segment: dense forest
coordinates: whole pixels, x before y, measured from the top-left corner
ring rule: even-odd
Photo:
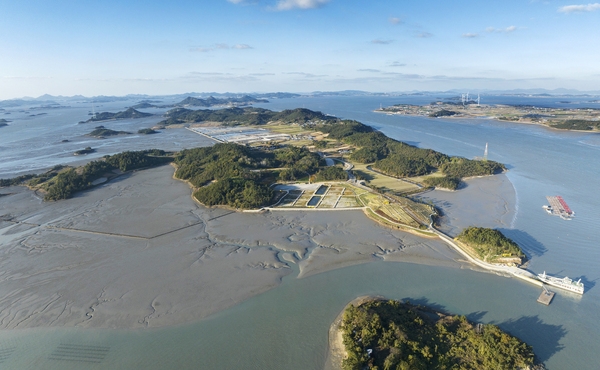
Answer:
[[[350,155],[351,160],[361,163],[373,163],[372,168],[385,174],[397,177],[407,177],[425,175],[436,169],[440,170],[452,178],[460,178],[474,176],[489,175],[503,171],[505,167],[500,163],[492,161],[479,161],[458,157],[451,157],[430,149],[423,149],[392,139],[368,126],[356,121],[341,120],[339,121],[330,121],[316,126],[315,129],[329,134],[328,138],[336,139],[359,148]]]
[[[344,370],[376,369],[381,370],[437,369],[442,370],[521,369],[534,365],[534,354],[531,347],[517,338],[503,332],[495,324],[473,325],[463,316],[446,316],[425,308],[395,301],[371,300],[356,307],[351,304],[345,310],[341,327],[344,345],[348,356],[343,362],[342,366]]]
[[[459,178],[448,176],[441,177],[428,177],[423,180],[424,184],[430,187],[437,187],[452,190],[456,190],[459,186],[461,181]]]
[[[468,227],[459,234],[456,239],[467,244],[474,249],[482,260],[488,260],[494,257],[500,256],[509,257],[524,257],[525,255],[516,243],[503,235],[500,231],[493,229],[477,227]]]
[[[211,147],[207,147],[183,150],[176,156],[175,161],[178,168],[175,174],[176,178],[189,181],[194,187],[199,189],[193,194],[200,202],[206,205],[226,205],[237,208],[254,208],[264,205],[268,205],[272,195],[269,185],[273,182],[272,171],[276,169],[279,173],[278,180],[291,181],[317,173],[321,165],[320,157],[305,148],[287,147],[269,151],[239,145],[231,143],[219,143]]]

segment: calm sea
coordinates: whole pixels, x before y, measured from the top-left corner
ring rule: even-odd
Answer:
[[[58,329],[37,329],[17,331],[0,331],[0,351],[11,352],[3,364],[15,368],[74,369],[138,368],[143,369],[322,369],[325,363],[328,326],[347,302],[360,295],[376,294],[428,304],[453,313],[463,314],[476,321],[496,324],[531,344],[549,369],[597,369],[600,362],[600,295],[600,234],[596,225],[600,219],[600,199],[598,195],[600,175],[600,134],[553,131],[543,127],[486,120],[454,120],[393,116],[373,113],[378,106],[402,103],[422,104],[435,100],[439,96],[409,96],[405,97],[326,97],[277,100],[262,106],[275,110],[303,107],[370,124],[391,137],[422,147],[471,158],[482,155],[486,142],[489,146],[489,158],[507,164],[510,170],[507,174],[517,193],[516,216],[509,227],[502,225],[502,231],[519,243],[531,258],[530,270],[581,278],[588,291],[581,297],[560,293],[549,307],[535,303],[540,288],[516,280],[465,270],[400,263],[377,262],[345,268],[302,279],[287,276],[279,287],[199,322],[179,327],[135,331]],[[78,121],[87,119],[88,106],[82,105],[69,108],[49,110],[47,115],[31,117],[15,108],[10,116],[0,116],[15,121],[11,126],[0,129],[0,177],[39,169],[72,160],[72,151],[88,146],[100,148],[96,156],[115,153],[127,149],[157,148],[174,150],[199,145],[201,137],[185,130],[166,130],[159,135],[123,137],[101,140],[84,137],[96,124],[77,125]],[[52,354],[60,345],[83,344],[107,353],[101,363],[52,361]],[[486,98],[488,103],[532,104],[551,106],[599,106],[588,102],[590,98],[522,98],[497,96]],[[562,195],[577,216],[571,221],[549,216],[541,209],[547,195]],[[134,132],[157,122],[158,116],[145,119],[104,123],[106,127]],[[122,110],[128,103],[120,102],[97,110]]]

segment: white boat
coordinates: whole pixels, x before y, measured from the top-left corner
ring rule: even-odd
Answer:
[[[580,278],[577,282],[567,277],[560,278],[547,275],[544,270],[543,274],[537,274],[538,279],[547,284],[560,288],[573,292],[580,294],[584,294],[584,286]]]

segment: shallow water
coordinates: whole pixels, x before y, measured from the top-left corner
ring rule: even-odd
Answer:
[[[494,323],[531,344],[549,369],[594,369],[600,361],[600,293],[596,283],[600,277],[600,235],[595,228],[600,216],[600,200],[596,191],[600,169],[600,134],[551,131],[543,127],[485,120],[453,120],[392,116],[372,113],[380,105],[402,103],[402,98],[376,97],[282,99],[264,105],[267,109],[282,109],[303,106],[370,124],[392,137],[416,145],[470,158],[482,155],[485,143],[489,143],[489,158],[508,164],[509,171],[506,175],[515,188],[516,205],[509,216],[499,219],[495,225],[520,244],[531,258],[530,270],[582,278],[588,291],[581,297],[559,292],[549,307],[535,303],[540,288],[516,280],[457,268],[385,262],[376,262],[343,268],[299,279],[293,274],[285,278],[280,286],[197,323],[172,328],[128,331],[85,329],[38,329],[0,331],[0,350],[8,354],[0,365],[15,368],[77,369],[82,368],[130,368],[319,369],[325,365],[328,326],[345,304],[358,296],[371,294],[426,303],[453,313],[463,314],[476,321]],[[82,119],[78,115],[62,127],[62,135],[49,128],[43,134],[51,137],[41,151],[28,155],[24,148],[39,140],[40,127],[50,123],[29,123],[10,140],[4,140],[4,130],[0,147],[0,154],[12,159],[0,166],[1,176],[59,163],[62,158],[71,158],[69,152],[58,152],[56,141],[74,125],[72,121]],[[571,222],[547,215],[541,207],[547,195],[562,195],[577,215]],[[59,347],[82,343],[79,354],[84,357],[99,351],[106,353],[98,362],[56,360]],[[203,139],[187,130],[172,130],[177,142],[185,147]],[[127,130],[147,125],[142,122],[119,122],[106,127]],[[125,139],[107,139],[106,153],[129,144]],[[473,223],[486,205],[468,204]],[[71,135],[78,149],[90,139],[75,139],[91,129],[87,128]],[[460,215],[463,201],[449,199],[455,203],[452,215]],[[456,221],[449,220],[451,230],[466,220],[456,216]],[[151,135],[158,148],[164,149],[160,135]],[[141,148],[148,143],[136,138]],[[444,201],[429,193],[434,201]]]

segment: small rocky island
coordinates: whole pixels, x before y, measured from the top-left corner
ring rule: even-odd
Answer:
[[[75,151],[74,154],[76,156],[80,155],[84,155],[92,153],[94,153],[96,150],[90,147],[83,148],[85,149]]]
[[[430,308],[394,300],[387,300],[375,298],[359,298],[349,304],[332,325],[330,332],[331,361],[343,370],[376,369],[544,369],[543,364],[535,364],[535,357],[532,347],[515,337],[504,332],[494,325],[469,322],[464,316],[452,315],[436,311]]]
[[[144,128],[146,129],[141,129],[136,132],[139,134],[147,134],[145,135],[151,134],[155,134],[160,132],[150,128]]]
[[[0,119],[0,127],[2,127],[7,126],[10,121],[9,121],[5,119]]]
[[[124,135],[128,135],[132,133],[124,131],[117,131],[105,128],[104,126],[97,126],[93,131],[88,134],[88,136],[92,136],[98,138],[102,138],[102,139],[108,136]]]

